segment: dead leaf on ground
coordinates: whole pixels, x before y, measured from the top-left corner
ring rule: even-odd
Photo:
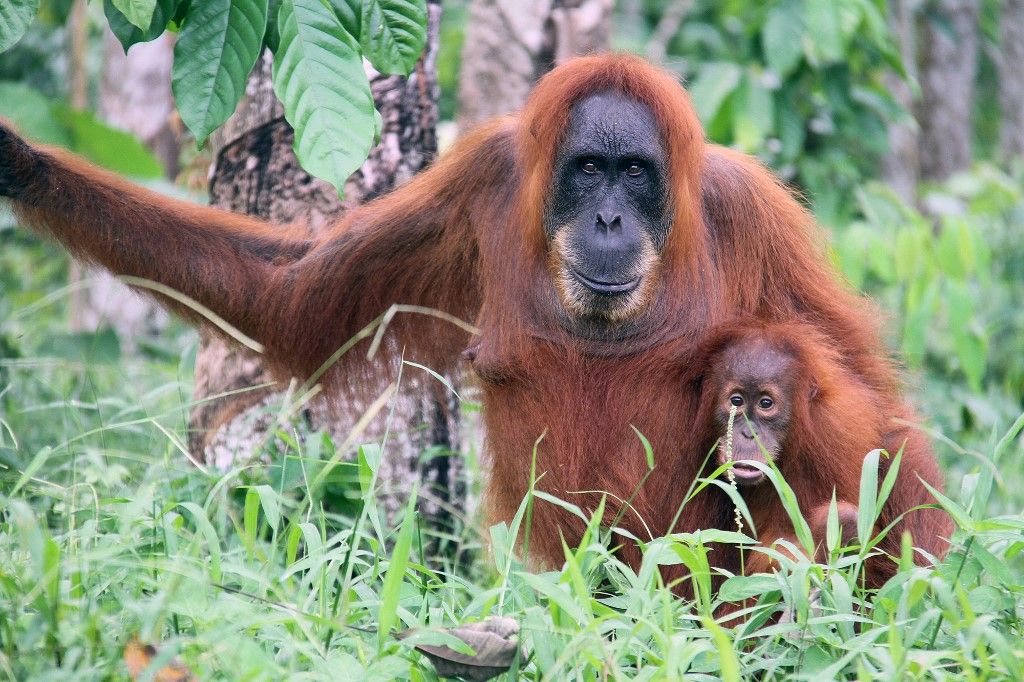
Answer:
[[[439,676],[460,678],[472,682],[482,682],[508,671],[522,654],[518,640],[519,624],[512,618],[494,616],[481,621],[455,627],[432,630],[455,637],[469,646],[476,653],[472,654],[463,653],[442,645],[417,644],[413,647],[430,660]],[[408,630],[396,635],[401,639],[431,630]]]
[[[153,645],[142,643],[137,637],[133,637],[124,648],[124,659],[130,676],[133,681],[138,680],[140,675],[147,669],[157,655],[158,651]],[[153,682],[193,682],[197,680],[186,666],[178,660],[172,660],[165,666],[156,671],[152,678]]]

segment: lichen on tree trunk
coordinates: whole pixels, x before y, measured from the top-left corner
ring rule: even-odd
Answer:
[[[936,0],[923,18],[922,59],[920,70],[922,98],[916,115],[921,128],[919,146],[921,175],[923,179],[941,181],[958,171],[968,168],[972,160],[972,112],[978,64],[979,0]]]
[[[314,234],[333,223],[347,210],[399,186],[431,162],[436,154],[437,93],[436,62],[440,4],[430,1],[428,43],[423,57],[408,77],[381,75],[367,66],[375,101],[383,121],[381,139],[363,166],[347,181],[343,202],[332,186],[305,173],[292,152],[293,134],[270,87],[271,56],[262,57],[249,81],[246,95],[236,114],[212,139],[218,155],[210,177],[211,204],[277,222],[303,221]],[[284,427],[301,435],[323,430],[330,433],[337,444],[379,441],[389,434],[379,475],[379,503],[392,514],[403,506],[416,480],[420,481],[420,511],[434,529],[447,529],[452,516],[464,513],[466,488],[459,456],[458,406],[435,379],[407,367],[396,397],[375,415],[361,435],[352,431],[370,404],[343,403],[318,397],[302,405],[295,418],[283,421]],[[190,418],[189,447],[199,458],[223,468],[253,458],[282,424],[278,416],[289,409],[281,385],[251,390],[272,381],[258,357],[204,331],[196,361],[195,405]]]
[[[889,151],[882,157],[881,166],[883,179],[903,201],[913,205],[916,199],[919,176],[918,141],[919,130],[916,122],[911,119],[891,121],[887,124]],[[890,70],[883,75],[883,81],[895,101],[908,112],[913,112],[914,98],[910,83],[917,80],[917,52],[916,29],[913,0],[895,0],[889,3],[889,25],[899,50],[907,77]]]
[[[999,69],[1001,118],[1000,137],[1000,152],[1003,158],[1007,160],[1024,156],[1024,0],[1005,0],[1000,19],[1000,58]]]

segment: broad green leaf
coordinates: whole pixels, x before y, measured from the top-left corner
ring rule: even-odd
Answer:
[[[26,84],[3,80],[0,84],[0,116],[13,122],[19,133],[35,142],[67,147],[71,145],[71,137],[66,126],[55,118],[52,105],[48,98],[38,91]]]
[[[737,146],[742,150],[752,153],[761,147],[767,134],[774,128],[774,112],[772,95],[759,81],[758,75],[749,69],[743,76],[741,85],[737,93],[733,114],[733,137]]]
[[[55,112],[57,119],[69,127],[72,141],[71,149],[99,165],[118,173],[139,178],[157,178],[162,176],[163,172],[162,166],[149,150],[133,135],[109,127],[97,120],[91,112],[75,110],[63,105],[57,105]]]
[[[826,64],[838,61],[843,57],[843,47],[840,26],[840,19],[838,3],[833,0],[803,0],[804,10],[803,14],[806,28],[806,36],[809,40],[808,57],[818,64]]]
[[[334,13],[317,0],[284,0],[279,11],[280,43],[275,58],[273,77],[274,90],[284,106],[286,118],[295,130],[295,151],[304,168],[312,174],[333,184],[341,194],[347,177],[364,162],[372,145],[374,129],[374,109],[372,96],[358,47],[346,33]]]
[[[727,96],[733,92],[740,83],[741,75],[741,68],[735,64],[724,62],[711,62],[703,65],[697,77],[689,88],[690,95],[694,106],[700,119],[705,126],[709,125],[719,110]]]
[[[761,37],[766,64],[783,79],[798,65],[803,54],[802,39],[803,30],[800,0],[786,0],[771,10],[763,27]]]
[[[153,17],[156,4],[156,0],[112,0],[114,7],[121,12],[130,23],[141,30],[148,30]]]
[[[427,16],[425,0],[363,0],[359,36],[364,55],[378,71],[406,75],[413,69],[425,46]]]
[[[268,0],[206,0],[193,6],[175,45],[172,87],[181,117],[200,144],[233,113],[245,90],[246,81],[260,53],[268,15]]]
[[[0,5],[0,52],[4,52],[13,46],[20,40],[35,17],[39,7],[39,0],[1,0]]]
[[[276,53],[279,45],[278,18],[280,6],[283,0],[269,0],[268,7],[268,15],[267,24],[265,32],[264,42],[270,51]]]
[[[363,4],[361,0],[327,0],[330,5],[334,10],[343,27],[349,35],[358,41],[361,33],[361,17]]]
[[[104,11],[111,29],[121,44],[125,52],[134,44],[153,40],[163,33],[169,21],[173,19],[178,0],[157,0],[148,27],[143,29],[135,25],[115,6],[113,0],[104,0]]]

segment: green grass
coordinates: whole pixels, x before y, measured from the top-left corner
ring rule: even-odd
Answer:
[[[295,440],[288,432],[270,443],[267,458],[226,473],[196,468],[182,455],[196,335],[176,326],[135,356],[122,354],[111,333],[77,335],[66,332],[64,261],[58,251],[17,230],[0,232],[0,679],[128,679],[124,648],[133,636],[158,646],[157,665],[176,656],[202,680],[355,679],[437,679],[431,664],[415,645],[451,642],[440,630],[502,614],[518,622],[525,657],[504,679],[551,680],[646,679],[1024,679],[1024,514],[1019,380],[1021,248],[1011,236],[1011,215],[976,220],[983,239],[995,243],[975,326],[992,333],[983,391],[971,390],[945,334],[929,332],[926,359],[913,369],[910,395],[928,419],[947,478],[945,505],[957,521],[953,550],[936,569],[913,567],[906,548],[900,573],[876,594],[858,587],[865,552],[835,553],[827,567],[776,555],[785,569],[777,574],[729,579],[717,596],[706,587],[711,541],[737,542],[735,534],[719,532],[676,536],[651,542],[636,573],[608,553],[609,532],[592,521],[584,545],[567,553],[562,571],[531,572],[514,550],[517,537],[527,542],[533,505],[558,503],[540,493],[526,500],[512,525],[481,529],[475,518],[456,529],[460,561],[424,557],[430,534],[408,508],[391,527],[372,495],[382,443],[364,444],[356,460],[327,471],[336,454],[327,439]],[[694,603],[680,599],[662,582],[659,565],[685,563],[700,586]],[[894,311],[915,272],[893,282],[859,282]],[[744,624],[714,621],[715,606],[720,599],[757,601]],[[859,527],[867,532],[887,487],[868,474]],[[417,634],[400,640],[394,634],[411,629]]]
[[[718,596],[701,588],[694,603],[675,598],[657,570],[663,564],[685,563],[704,586],[710,541],[736,541],[732,533],[681,535],[650,542],[638,573],[621,564],[608,550],[609,533],[592,520],[584,545],[569,552],[561,572],[527,571],[512,547],[528,522],[530,505],[552,503],[538,496],[526,502],[511,529],[501,524],[479,538],[469,523],[459,534],[473,561],[456,566],[423,556],[424,533],[411,506],[390,529],[372,498],[380,444],[362,447],[349,480],[358,481],[353,514],[332,513],[337,487],[286,488],[273,462],[224,473],[196,469],[179,452],[189,390],[171,353],[163,361],[130,359],[88,364],[40,358],[3,361],[5,393],[0,429],[0,679],[126,679],[123,649],[133,635],[160,647],[157,663],[176,655],[201,679],[436,679],[431,663],[413,646],[439,638],[429,633],[398,641],[397,630],[446,628],[500,614],[517,620],[526,657],[505,679],[833,679],[1023,679],[1024,515],[989,517],[990,499],[1009,495],[992,472],[1018,466],[1015,436],[1021,421],[983,449],[987,461],[950,490],[946,505],[958,521],[954,550],[935,570],[915,567],[906,552],[900,573],[875,595],[862,592],[857,579],[865,552],[834,556],[829,567],[777,556],[786,568],[779,574],[729,579]],[[329,451],[300,449],[283,433],[288,461],[300,463],[307,483],[323,470]],[[721,597],[758,600],[742,625],[714,623],[714,608]],[[788,615],[778,624],[767,619],[781,609]],[[869,473],[865,489],[879,490]]]

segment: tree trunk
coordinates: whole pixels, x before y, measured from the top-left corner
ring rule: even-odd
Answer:
[[[574,56],[608,49],[613,0],[524,0],[514,3],[497,0],[471,0],[469,17],[463,49],[459,86],[459,128],[463,131],[486,119],[518,110],[524,103],[536,80],[556,65]]]
[[[389,435],[380,472],[379,503],[392,515],[402,508],[415,481],[421,481],[419,509],[429,527],[444,529],[465,509],[465,487],[458,450],[457,404],[447,399],[438,382],[415,368],[405,368],[397,397],[384,404],[358,435],[355,426],[372,405],[339,403],[318,398],[297,406],[280,387],[246,390],[271,381],[258,357],[204,332],[196,362],[195,404],[190,421],[189,447],[198,457],[223,469],[260,455],[264,444],[274,445],[273,433],[282,428],[299,436],[321,430],[329,431],[340,448],[381,440],[386,431]],[[333,223],[348,209],[399,186],[432,161],[436,153],[437,96],[436,61],[440,5],[434,0],[429,3],[428,48],[409,78],[380,75],[367,66],[376,103],[383,120],[381,142],[371,152],[369,159],[346,183],[344,202],[330,185],[312,177],[299,166],[292,150],[293,134],[271,89],[269,53],[256,66],[240,109],[212,139],[219,150],[210,181],[211,204],[278,222],[304,221],[314,233]],[[279,419],[279,415],[294,413],[300,418]]]
[[[1000,137],[1001,154],[1007,160],[1024,155],[1024,0],[1004,0],[1000,23],[1001,41],[999,76],[1000,103],[1002,115]]]
[[[972,160],[972,110],[978,59],[978,0],[937,0],[926,7],[923,28],[921,77],[922,99],[917,118],[921,126],[919,149],[922,178],[928,180],[944,180],[954,173],[969,167]]]
[[[68,21],[68,95],[70,106],[81,111],[88,107],[88,90],[87,55],[89,21],[86,0],[73,0]],[[68,275],[69,283],[72,287],[68,300],[69,312],[69,328],[73,331],[83,330],[82,312],[87,305],[87,293],[76,285],[80,284],[85,275],[85,266],[72,257],[69,263]]]
[[[675,0],[666,6],[659,21],[653,31],[647,45],[647,58],[654,63],[660,63],[664,61],[668,46],[678,33],[682,23],[686,16],[693,8],[696,0]]]
[[[912,115],[914,108],[914,97],[909,83],[917,81],[917,51],[913,0],[894,0],[890,5],[889,25],[900,52],[902,62],[907,73],[905,78],[892,71],[887,71],[883,77],[886,86],[895,100],[908,113],[907,120],[889,122],[888,128],[889,151],[882,159],[882,175],[884,180],[903,201],[909,204],[915,203],[919,178],[918,139],[919,129]]]
[[[104,64],[99,101],[100,117],[112,126],[134,134],[155,154],[162,164],[165,178],[173,180],[179,172],[180,139],[175,120],[175,104],[170,86],[174,39],[168,32],[152,42],[136,44],[125,54],[120,43],[107,27],[104,39]],[[106,322],[116,331],[123,347],[131,351],[144,336],[156,336],[167,326],[168,315],[160,306],[134,292],[103,269],[90,268],[87,273],[91,283],[84,295],[78,317],[82,328],[95,329]]]

